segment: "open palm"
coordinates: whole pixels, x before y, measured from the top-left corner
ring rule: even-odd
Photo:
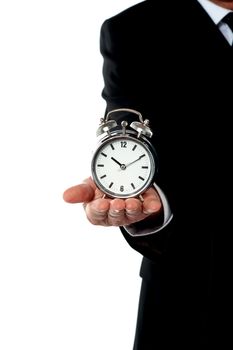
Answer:
[[[152,214],[158,213],[161,209],[161,202],[159,197],[154,188],[149,188],[143,195],[144,202],[137,198],[120,199],[104,198],[104,193],[98,189],[92,179],[93,178],[88,178],[81,184],[72,187],[66,190],[63,195],[64,200],[69,203],[83,203],[87,218],[93,225],[110,226],[124,226],[143,220]]]

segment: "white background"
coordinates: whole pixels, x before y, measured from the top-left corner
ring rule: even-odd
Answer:
[[[131,0],[93,0],[89,1],[59,0],[1,0],[0,5],[0,350],[7,350],[69,350],[130,350],[133,344],[140,284],[139,270],[142,256],[130,248],[117,228],[92,227],[86,220],[81,205],[69,205],[63,201],[62,194],[66,188],[80,182],[90,174],[89,167],[91,154],[95,140],[95,130],[106,107],[100,95],[103,87],[102,72],[102,58],[99,51],[99,31],[103,20],[138,2]]]

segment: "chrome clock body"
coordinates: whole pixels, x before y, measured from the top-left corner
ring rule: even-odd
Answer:
[[[147,138],[152,136],[152,132],[148,125],[148,120],[143,121],[139,112],[129,109],[119,109],[109,112],[111,113],[125,111],[139,114],[139,122],[134,122],[130,124],[130,129],[127,129],[128,123],[124,120],[119,127],[114,120],[102,119],[97,134],[102,137],[93,155],[91,167],[92,175],[93,179],[97,186],[103,193],[112,198],[125,198],[136,197],[142,194],[152,183],[158,167],[157,155],[154,148]]]

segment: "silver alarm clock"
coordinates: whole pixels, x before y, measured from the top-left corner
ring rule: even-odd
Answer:
[[[119,108],[111,111],[101,120],[100,125],[97,131],[97,136],[101,138],[92,157],[91,169],[93,180],[99,189],[110,198],[127,198],[140,196],[151,186],[158,168],[157,156],[154,148],[149,140],[153,134],[149,126],[149,119],[143,120],[141,113],[135,110],[127,108]],[[116,112],[126,112],[136,114],[139,120],[135,120],[129,126],[127,121],[122,121],[119,126],[116,120],[111,119]]]

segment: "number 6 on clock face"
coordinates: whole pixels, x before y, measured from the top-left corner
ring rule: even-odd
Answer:
[[[146,142],[135,137],[127,135],[127,136],[117,135],[119,136],[113,136],[102,142],[95,152],[93,157],[91,166],[93,179],[99,188],[110,197],[125,198],[134,197],[144,192],[151,184],[157,170],[155,162],[155,154],[151,145],[148,148],[148,141]]]

